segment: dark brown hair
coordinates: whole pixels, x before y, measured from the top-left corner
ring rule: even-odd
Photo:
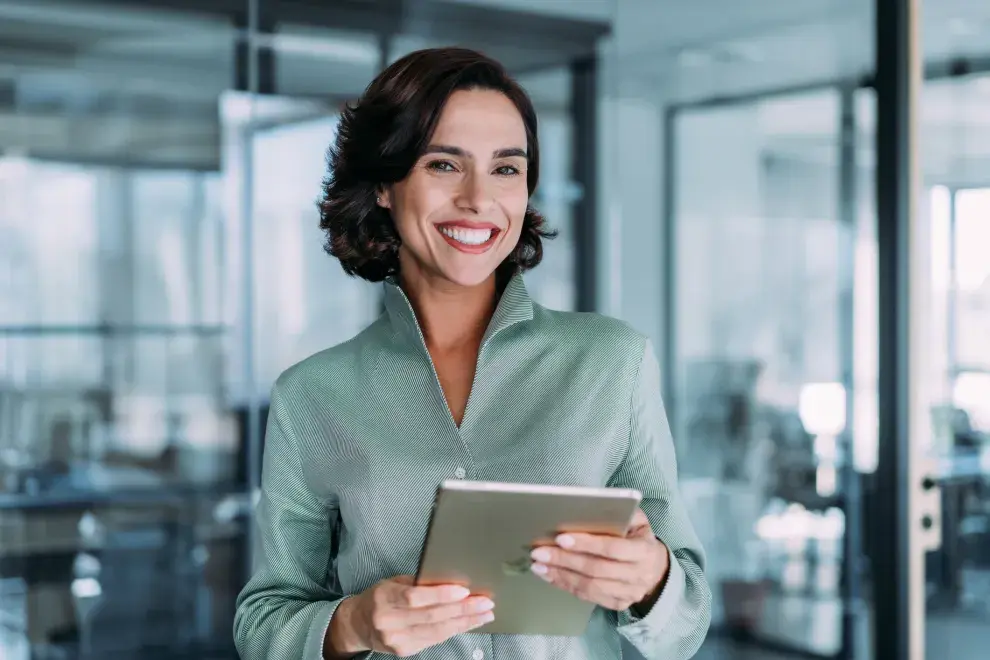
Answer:
[[[527,140],[527,186],[531,196],[537,185],[539,173],[539,151],[536,114],[528,95],[498,62],[476,51],[452,47],[420,50],[409,54],[389,66],[373,80],[359,100],[343,110],[335,141],[328,151],[328,173],[319,202],[320,226],[326,235],[325,250],[338,259],[347,273],[375,282],[398,273],[400,239],[388,210],[376,205],[376,197],[382,187],[403,180],[427,147],[447,100],[456,90],[485,89],[501,92],[514,104],[523,119]],[[542,240],[556,235],[545,227],[545,220],[533,207],[528,207],[518,245],[500,267],[500,274],[516,273],[536,267],[542,259]]]

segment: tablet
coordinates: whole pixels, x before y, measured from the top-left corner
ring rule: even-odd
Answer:
[[[415,581],[421,585],[456,584],[470,589],[473,595],[485,595],[495,602],[495,621],[471,632],[491,633],[577,636],[583,634],[595,606],[545,581],[530,571],[530,551],[540,545],[553,545],[555,536],[563,531],[625,536],[642,497],[639,491],[628,489],[573,487],[453,480],[442,483],[437,491],[432,514]]]

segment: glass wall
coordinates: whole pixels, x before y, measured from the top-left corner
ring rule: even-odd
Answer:
[[[110,657],[144,647],[147,657],[208,657],[211,650],[227,648],[232,604],[245,562],[241,523],[228,513],[240,471],[238,419],[232,410],[222,368],[230,353],[229,320],[223,310],[227,217],[221,159],[220,96],[234,84],[235,33],[229,23],[198,14],[123,8],[114,11],[84,3],[7,2],[0,3],[0,258],[0,621],[0,655],[6,658]]]
[[[555,21],[517,11],[420,3],[416,17],[382,15],[349,3],[198,3],[0,0],[0,656],[5,660],[81,658],[232,658],[232,607],[249,568],[249,514],[258,472],[269,388],[286,366],[358,333],[380,313],[380,289],[347,275],[324,251],[316,205],[341,105],[356,98],[385,63],[410,50],[436,42],[481,46],[504,60],[533,94],[541,124],[543,178],[534,202],[561,233],[547,248],[543,266],[527,277],[535,299],[552,307],[572,310],[578,301],[575,213],[583,192],[572,180],[575,137],[570,62],[591,55],[602,24]],[[498,26],[523,25],[509,36]]]
[[[538,114],[540,141],[540,181],[532,203],[545,217],[552,228],[558,232],[557,237],[546,244],[543,263],[526,276],[527,288],[535,300],[550,308],[571,311],[577,309],[578,293],[576,273],[576,234],[574,208],[584,194],[582,188],[572,177],[575,135],[577,128],[574,124],[571,103],[573,76],[568,68],[561,67],[524,75],[519,80],[532,98]]]
[[[927,552],[925,563],[925,639],[928,656],[944,654],[965,660],[983,657],[990,635],[990,615],[986,606],[990,592],[990,550],[988,490],[990,483],[990,428],[986,414],[990,393],[987,311],[990,300],[990,269],[984,248],[989,245],[990,155],[987,126],[990,97],[986,74],[951,76],[940,64],[947,55],[972,55],[972,48],[952,52],[966,44],[976,45],[960,14],[946,17],[939,7],[931,7],[924,20],[935,29],[925,32],[930,75],[920,96],[919,139],[921,182],[916,239],[926,246],[913,281],[923,321],[917,329],[920,339],[912,368],[919,378],[922,409],[915,434],[914,452],[941,489],[941,503],[934,513],[940,538],[938,548]],[[861,166],[860,205],[870,213],[869,227],[874,225],[875,93],[866,88],[857,92],[857,127]],[[859,247],[862,269],[857,272],[857,291],[867,304],[859,310],[877,309],[875,280],[877,247],[875,235],[864,234]],[[876,391],[876,351],[872,348],[857,354],[856,366],[866,385]],[[876,441],[868,427],[859,434],[865,439],[862,466],[866,473],[876,468]],[[856,333],[876,334],[876,319],[860,314]],[[960,59],[957,68],[962,71],[980,61]]]
[[[686,108],[675,115],[674,281],[676,286],[674,387],[670,399],[683,487],[693,503],[709,556],[709,578],[715,595],[717,624],[731,628],[743,623],[757,606],[760,614],[751,632],[762,640],[832,656],[841,649],[842,602],[839,590],[845,518],[841,496],[841,443],[846,414],[844,285],[851,265],[839,203],[840,94],[834,89],[708,108]]]
[[[928,348],[925,369],[931,428],[924,431],[925,444],[919,450],[932,464],[942,487],[940,548],[928,554],[926,565],[927,649],[967,660],[982,657],[990,640],[990,489],[990,265],[985,252],[990,243],[990,77],[974,76],[928,81],[921,95],[922,126],[921,130],[926,224],[930,236]]]
[[[870,508],[876,492],[878,465],[878,357],[885,338],[878,336],[878,263],[876,200],[876,99],[864,73],[870,65],[842,74],[738,90],[747,76],[730,77],[706,46],[688,52],[680,66],[706,72],[696,80],[677,78],[685,88],[712,87],[712,98],[673,103],[668,133],[670,245],[667,400],[679,445],[684,487],[696,504],[713,553],[711,578],[717,591],[716,624],[821,654],[838,649],[843,610],[859,633],[858,657],[871,657],[868,635],[874,607],[886,606],[884,593],[874,593],[866,555],[881,563],[867,533],[871,517],[894,514]],[[987,372],[988,236],[990,162],[987,129],[990,89],[986,82],[986,12],[965,3],[924,3],[927,81],[920,103],[921,196],[914,237],[925,253],[912,262],[912,301],[920,344],[912,359],[921,399],[912,448],[941,490],[941,506],[926,523],[939,529],[942,542],[926,556],[927,647],[929,655],[981,658],[990,634],[987,612],[987,506],[990,376]],[[747,39],[749,55],[763,55],[763,72],[779,72],[767,62],[768,41]],[[743,57],[730,47],[723,56]]]

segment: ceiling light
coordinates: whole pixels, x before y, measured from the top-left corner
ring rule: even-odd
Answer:
[[[343,61],[354,64],[376,64],[380,58],[379,48],[374,44],[356,40],[333,39],[314,37],[304,35],[280,33],[267,38],[263,36],[257,37],[262,44],[270,46],[277,52],[330,60]]]

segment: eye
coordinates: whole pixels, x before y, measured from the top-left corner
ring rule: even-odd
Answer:
[[[520,172],[519,168],[511,165],[504,165],[496,168],[495,173],[500,176],[511,176],[518,175]]]
[[[438,172],[453,172],[457,170],[451,161],[442,160],[434,160],[427,163],[426,168]]]

